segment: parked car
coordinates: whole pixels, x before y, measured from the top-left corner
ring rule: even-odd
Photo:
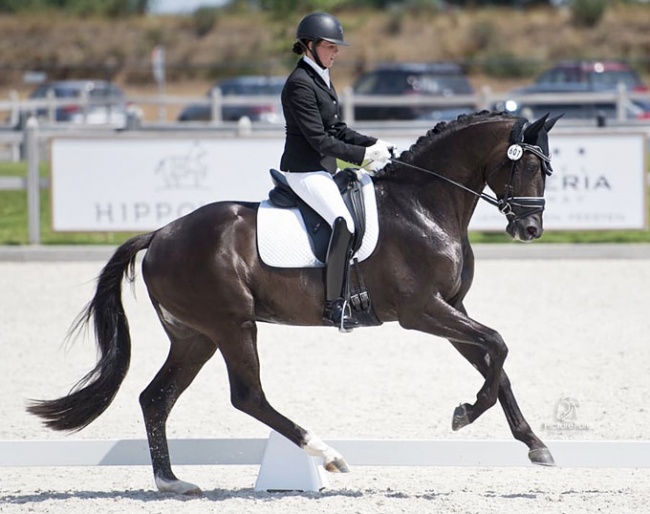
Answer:
[[[475,92],[461,66],[455,63],[445,62],[434,62],[430,63],[406,63],[384,64],[360,76],[353,86],[354,95],[398,96],[411,95],[424,95],[448,97],[456,95],[470,95]],[[445,118],[444,111],[457,113],[474,111],[474,105],[455,105],[450,107],[382,105],[355,106],[354,111],[355,120],[393,120],[438,119]]]
[[[207,93],[208,100],[204,103],[190,105],[184,108],[177,117],[178,121],[212,121],[212,107],[210,102],[215,88],[220,88],[222,97],[243,96],[259,96],[274,97],[275,101],[269,102],[265,101],[258,104],[226,105],[222,106],[222,120],[227,121],[236,121],[245,116],[252,121],[259,121],[271,123],[284,123],[281,104],[280,95],[286,80],[285,76],[249,76],[241,76],[220,81],[215,84]]]
[[[648,88],[634,68],[624,61],[616,60],[579,60],[577,61],[562,61],[540,75],[533,85],[514,91],[532,93],[541,90],[547,91],[555,87],[560,89],[568,87],[574,88],[578,91],[615,91],[619,84],[623,84],[628,91],[643,92],[648,91]]]
[[[141,109],[128,102],[122,88],[110,82],[101,80],[63,80],[41,83],[29,96],[29,100],[43,100],[52,96],[58,101],[53,114],[53,120],[57,122],[63,122],[98,125],[110,125],[119,128],[134,128],[140,125],[142,118],[142,113]],[[23,125],[28,115],[33,114],[43,120],[50,120],[50,113],[48,107],[41,105],[21,111],[19,118],[19,126]],[[88,104],[84,105],[83,100],[87,96]]]
[[[580,102],[571,100],[571,94],[607,92],[616,92],[621,83],[628,92],[649,92],[648,88],[636,71],[628,64],[622,61],[586,61],[563,61],[540,75],[532,85],[512,90],[512,98],[495,107],[529,117],[536,117],[550,111],[551,115],[564,113],[566,119],[594,119],[599,117],[610,118],[617,118],[617,107],[615,101]],[[626,119],[650,119],[650,101],[638,100],[626,100],[624,107]],[[561,100],[550,102],[527,100],[528,95],[548,94],[563,95]]]

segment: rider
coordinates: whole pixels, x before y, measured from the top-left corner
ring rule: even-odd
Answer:
[[[337,94],[330,80],[329,72],[339,51],[339,45],[349,45],[344,41],[342,26],[334,16],[320,12],[307,15],[299,23],[292,51],[303,56],[287,79],[281,97],[286,126],[286,140],[280,166],[293,190],[333,227],[326,258],[324,322],[348,330],[358,325],[358,321],[345,310],[345,286],[349,267],[350,249],[355,228],[354,223],[333,179],[333,175],[337,172],[337,159],[359,165],[366,160],[381,164],[386,163],[391,156],[389,143],[363,135],[349,128],[342,120]]]

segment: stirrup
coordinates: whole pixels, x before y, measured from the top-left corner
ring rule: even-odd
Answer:
[[[324,321],[331,326],[336,326],[341,333],[347,333],[351,332],[353,328],[360,326],[359,322],[352,316],[349,304],[346,299],[340,298],[339,299],[330,301],[327,302],[324,315]],[[350,315],[346,315],[349,311]]]
[[[341,333],[350,333],[353,329],[359,325],[358,321],[352,316],[349,304],[346,298],[345,300],[344,298],[341,310],[340,324],[337,330]],[[351,314],[347,317],[346,313],[349,309]],[[346,327],[346,320],[350,324]]]

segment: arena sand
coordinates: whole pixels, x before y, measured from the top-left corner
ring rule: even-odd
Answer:
[[[648,437],[650,422],[648,407],[650,356],[650,260],[477,260],[476,280],[465,303],[472,317],[500,331],[510,349],[506,366],[522,411],[539,436],[546,440],[642,440]],[[191,498],[156,493],[149,466],[136,467],[0,468],[0,513],[86,514],[90,513],[326,513],[416,512],[457,513],[574,513],[579,512],[645,513],[650,499],[650,474],[647,469],[542,468],[354,467],[351,474],[329,476],[329,487],[318,493],[255,493],[256,466],[176,466],[176,474],[203,487],[204,496]],[[303,426],[313,429],[324,439],[512,439],[501,408],[497,405],[473,424],[456,433],[449,428],[453,408],[461,402],[472,402],[482,382],[478,375],[446,341],[388,324],[340,336],[335,330],[259,325],[259,342],[264,388],[273,406]],[[0,382],[0,440],[145,438],[137,397],[163,363],[168,347],[140,279],[136,282],[135,299],[126,285],[123,298],[131,326],[133,354],[130,372],[112,407],[84,431],[67,437],[46,429],[23,409],[28,398],[52,398],[62,395],[94,365],[95,351],[92,340],[81,340],[69,347],[61,344],[72,321],[91,296],[102,262],[1,262],[0,267]],[[224,364],[217,354],[177,404],[168,423],[169,438],[267,437],[270,429],[230,407]],[[554,430],[558,404],[568,398],[575,403],[580,430]]]

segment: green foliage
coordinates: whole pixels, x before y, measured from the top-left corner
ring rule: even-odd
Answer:
[[[528,60],[519,58],[506,51],[492,52],[484,59],[483,67],[486,74],[493,77],[504,78],[523,78],[528,77],[535,72],[535,65]]]
[[[294,14],[300,15],[315,11],[333,12],[338,8],[350,3],[343,0],[259,0],[259,5],[262,10],[272,13],[275,17],[282,17]]]
[[[132,15],[143,14],[147,12],[151,0],[0,0],[0,13],[16,14],[17,13],[55,10],[83,16],[92,15],[100,15],[114,17],[120,17]]]
[[[608,0],[572,0],[570,6],[573,23],[577,26],[591,28],[596,26],[602,18],[607,8]]]
[[[197,37],[201,38],[209,34],[214,29],[217,24],[219,16],[219,9],[212,7],[200,7],[192,13],[192,22],[193,30]]]

